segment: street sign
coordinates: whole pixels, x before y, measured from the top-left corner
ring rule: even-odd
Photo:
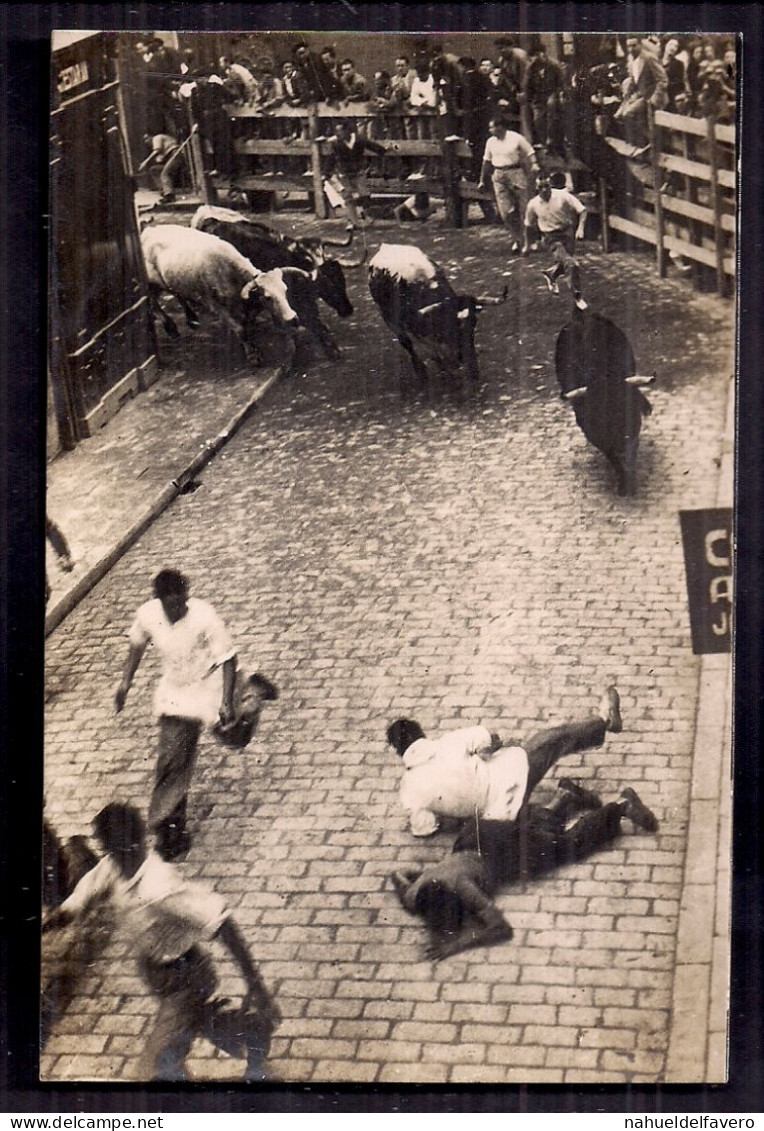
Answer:
[[[731,641],[733,567],[732,563],[733,545],[732,508],[713,508],[707,510],[679,511],[684,551],[693,653],[698,654],[731,652]]]

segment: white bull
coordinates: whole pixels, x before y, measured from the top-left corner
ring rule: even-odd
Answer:
[[[178,336],[177,326],[159,303],[160,293],[171,293],[182,304],[189,326],[198,326],[198,308],[221,314],[238,335],[246,352],[253,348],[251,318],[261,309],[267,310],[277,325],[296,330],[299,326],[298,316],[288,302],[286,275],[295,270],[279,268],[262,272],[230,244],[213,235],[180,225],[164,224],[145,227],[141,235],[152,309],[160,314],[165,331],[172,336]]]

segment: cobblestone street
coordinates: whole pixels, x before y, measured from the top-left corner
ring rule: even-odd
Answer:
[[[46,815],[61,836],[90,832],[92,815],[114,797],[148,806],[157,732],[150,705],[159,665],[147,655],[121,716],[114,716],[113,697],[126,652],[125,633],[157,570],[174,566],[189,575],[192,595],[210,599],[232,630],[242,666],[265,672],[281,690],[243,754],[203,739],[191,799],[193,846],[181,868],[225,896],[284,1015],[268,1058],[272,1078],[286,1082],[653,1083],[665,1080],[685,858],[701,658],[692,655],[678,510],[715,506],[733,361],[733,307],[674,278],[658,279],[649,257],[599,253],[592,243],[582,260],[586,300],[629,332],[640,373],[658,372],[641,438],[636,498],[617,497],[611,468],[582,435],[554,380],[554,343],[571,310],[569,294],[550,295],[540,274],[543,259],[506,260],[495,227],[444,232],[417,227],[414,241],[443,265],[461,292],[497,294],[508,283],[509,302],[481,312],[477,335],[482,379],[478,388],[425,389],[406,379],[409,362],[370,302],[364,270],[347,272],[355,314],[343,322],[326,315],[343,353],[338,363],[316,356],[302,375],[281,382],[201,475],[201,488],[178,498],[47,640]],[[620,688],[625,727],[602,747],[565,760],[537,792],[546,801],[557,775],[571,776],[611,799],[631,784],[661,821],[658,835],[623,836],[612,848],[540,881],[503,890],[496,900],[516,932],[511,942],[433,964],[423,959],[424,930],[398,906],[388,878],[390,870],[437,860],[451,847],[450,829],[424,841],[412,837],[398,801],[400,762],[385,740],[386,725],[400,714],[419,719],[428,734],[476,722],[516,738],[595,711],[603,686]],[[155,1007],[117,931],[88,974],[42,1056],[42,1076],[54,1081],[130,1079]],[[241,1066],[198,1041],[188,1063],[198,1079],[234,1079]],[[222,992],[236,998],[243,989],[219,947]],[[392,228],[368,233],[369,248],[412,237]],[[699,907],[699,922],[719,911]]]

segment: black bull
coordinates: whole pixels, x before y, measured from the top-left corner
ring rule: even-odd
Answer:
[[[457,295],[439,267],[433,282],[408,282],[385,269],[375,267],[372,261],[369,272],[370,292],[386,323],[410,357],[416,376],[425,381],[429,371],[417,352],[417,346],[426,350],[442,370],[450,373],[462,369],[467,377],[475,380],[480,378],[474,338],[478,314],[484,305],[496,305],[505,301],[507,296],[506,286],[501,298]]]
[[[652,406],[637,385],[651,383],[654,377],[637,377],[633,349],[626,336],[611,320],[587,310],[575,310],[573,320],[562,328],[557,338],[555,357],[557,378],[564,398],[572,403],[577,422],[589,442],[606,456],[616,472],[619,495],[632,495],[635,489],[636,461],[642,417],[651,414]]]
[[[305,330],[319,341],[329,356],[336,358],[339,354],[334,338],[321,319],[317,308],[317,298],[321,299],[342,318],[353,314],[353,307],[348,297],[342,263],[326,254],[325,247],[348,247],[354,236],[351,230],[343,242],[316,238],[292,239],[260,223],[248,220],[229,210],[204,206],[198,210],[192,221],[192,226],[228,242],[260,270],[267,271],[277,267],[294,267],[306,272],[312,277],[308,285],[298,283],[295,278],[288,279],[288,299]],[[361,261],[345,265],[358,267]]]

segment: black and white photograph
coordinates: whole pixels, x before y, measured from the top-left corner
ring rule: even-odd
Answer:
[[[727,1082],[730,996],[735,413],[741,36],[736,32],[495,32],[185,31],[53,31],[50,84],[44,766],[39,1078],[47,1084],[193,1082],[215,1085],[707,1085]]]

